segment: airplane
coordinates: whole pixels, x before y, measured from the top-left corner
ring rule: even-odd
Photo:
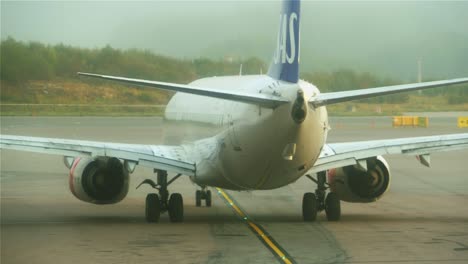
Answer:
[[[11,135],[0,135],[0,148],[60,155],[64,156],[64,163],[69,169],[69,188],[74,196],[83,201],[96,204],[114,204],[125,198],[129,190],[130,175],[137,165],[154,169],[157,180],[146,179],[140,184],[149,184],[158,191],[147,194],[145,204],[145,217],[147,222],[158,222],[162,213],[168,213],[171,222],[182,222],[185,216],[182,194],[169,192],[169,185],[180,177],[187,177],[198,186],[195,194],[196,206],[201,206],[203,200],[208,208],[213,203],[209,186],[239,191],[269,190],[292,184],[301,177],[307,177],[316,183],[316,190],[303,194],[302,215],[304,221],[315,221],[318,213],[325,211],[328,221],[338,221],[341,216],[341,201],[360,203],[376,202],[389,188],[391,177],[389,165],[381,155],[388,154],[415,155],[423,165],[430,166],[430,153],[468,148],[468,133],[434,136],[338,143],[327,143],[327,135],[330,128],[326,106],[353,100],[468,82],[468,78],[464,78],[335,92],[321,93],[316,86],[299,78],[300,36],[300,0],[284,0],[280,14],[276,48],[267,74],[203,78],[187,84],[179,84],[89,73],[79,73],[77,75],[176,92],[167,105],[164,118],[171,120],[199,122],[222,125],[224,129],[214,136],[178,146],[126,144],[51,138],[28,137]],[[175,173],[174,177],[169,180],[168,173]]]

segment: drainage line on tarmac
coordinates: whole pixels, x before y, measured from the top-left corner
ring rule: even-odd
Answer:
[[[231,207],[234,212],[241,220],[245,224],[249,227],[249,228],[257,237],[271,252],[280,263],[285,263],[290,264],[297,263],[287,252],[286,250],[282,248],[264,228],[259,224],[258,224],[245,213],[237,204],[234,199],[221,188],[216,188],[219,196],[225,201],[227,205]]]

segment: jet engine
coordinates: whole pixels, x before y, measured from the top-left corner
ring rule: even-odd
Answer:
[[[69,183],[70,190],[75,197],[83,201],[96,204],[111,204],[119,202],[127,195],[129,188],[129,173],[120,160],[116,158],[101,157],[92,159],[88,158],[77,158],[70,162],[69,158],[65,156],[65,164],[70,168]]]
[[[389,189],[390,183],[390,173],[388,164],[383,157],[380,156],[373,158],[366,160],[367,171],[365,168],[354,165],[333,169],[328,171],[328,180],[331,192],[336,192],[341,201],[360,203],[368,203],[377,201]]]

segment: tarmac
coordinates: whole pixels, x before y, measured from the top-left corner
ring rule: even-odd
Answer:
[[[0,194],[1,216],[1,263],[269,263],[283,263],[232,209],[213,187],[213,207],[195,207],[195,186],[184,176],[170,186],[170,191],[182,193],[184,199],[185,221],[181,223],[170,223],[167,214],[162,216],[159,224],[149,224],[144,221],[144,203],[146,194],[152,191],[148,185],[134,190],[142,180],[154,177],[150,169],[138,167],[132,176],[129,195],[121,203],[106,206],[89,204],[77,200],[68,189],[68,170],[63,164],[62,157],[8,150],[1,150]],[[391,167],[392,181],[390,190],[377,203],[363,204],[342,203],[342,219],[338,222],[328,222],[322,212],[315,223],[302,222],[301,205],[303,192],[314,191],[315,184],[305,177],[288,186],[270,191],[239,192],[225,191],[240,208],[277,243],[281,250],[289,255],[293,263],[468,263],[468,175],[467,170],[468,150],[431,154],[432,168],[425,168],[412,156],[385,156]],[[1,117],[1,133],[6,134],[83,139],[126,143],[177,144],[217,133],[218,128],[164,122],[161,118],[79,117]],[[329,142],[379,139],[468,132],[456,127],[456,117],[436,117],[430,120],[429,128],[391,128],[391,117],[362,117],[358,118],[331,118],[332,130],[329,135]]]

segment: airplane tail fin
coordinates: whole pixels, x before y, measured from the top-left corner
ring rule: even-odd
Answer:
[[[300,46],[299,43],[300,37],[299,33],[300,19],[300,0],[284,0],[282,10],[280,14],[280,22],[277,40],[277,46],[271,63],[268,72],[269,76],[276,79],[293,83],[297,82],[299,78],[299,57],[300,53],[299,50]]]

